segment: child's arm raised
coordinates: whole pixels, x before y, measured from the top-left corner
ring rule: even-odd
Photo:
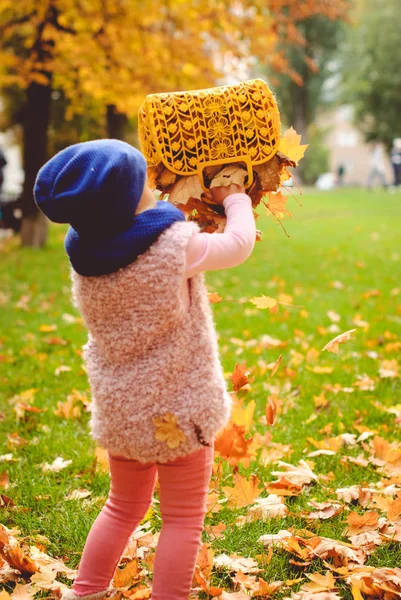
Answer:
[[[188,244],[186,256],[187,261],[186,274],[187,279],[198,273],[209,270],[216,270],[234,267],[244,262],[251,254],[255,244],[256,236],[255,220],[253,214],[251,199],[246,195],[243,187],[233,184],[227,187],[213,188],[212,193],[215,202],[223,204],[227,217],[227,221],[224,233],[198,233],[192,236]]]

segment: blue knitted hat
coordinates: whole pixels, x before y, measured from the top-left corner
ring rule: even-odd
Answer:
[[[185,220],[184,214],[169,203],[159,201],[156,208],[134,215],[142,195],[146,179],[147,167],[145,157],[136,149],[123,141],[106,139],[81,143],[68,147],[57,154],[40,169],[34,187],[34,195],[37,206],[51,221],[70,224],[65,241],[65,247],[73,267],[80,275],[95,276],[111,273],[131,263],[155,241],[162,231],[178,220]]]

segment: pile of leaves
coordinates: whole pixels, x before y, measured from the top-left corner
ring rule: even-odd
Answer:
[[[211,233],[224,231],[226,219],[223,207],[214,203],[211,194],[203,189],[198,175],[188,176],[181,176],[167,169],[161,161],[157,166],[148,167],[148,179],[150,188],[158,190],[163,196],[168,194],[168,200],[186,213],[188,220],[195,220],[203,231]],[[279,222],[291,214],[285,207],[288,198],[283,192],[281,186],[293,176],[288,169],[296,167],[300,159],[304,156],[307,146],[300,144],[301,136],[296,133],[294,129],[290,128],[285,133],[280,142],[279,151],[265,163],[253,167],[253,184],[247,189],[247,193],[251,198],[254,209],[262,202],[268,213],[274,217]],[[204,175],[205,186],[209,189],[215,187],[234,184],[247,186],[248,173],[242,163],[233,163],[228,166],[224,165],[218,165],[205,168]]]
[[[204,526],[210,541],[203,543],[198,554],[190,599],[195,600],[202,593],[220,600],[242,600],[271,597],[277,593],[291,600],[339,600],[340,585],[349,585],[355,600],[362,600],[364,594],[370,597],[395,600],[401,596],[401,569],[397,567],[376,568],[365,563],[380,545],[401,542],[401,451],[397,443],[390,443],[358,422],[354,425],[361,434],[345,433],[319,441],[310,438],[309,442],[316,449],[294,464],[281,460],[292,453],[291,445],[274,443],[269,428],[280,414],[294,407],[287,397],[286,403],[274,393],[274,385],[269,383],[264,415],[257,420],[266,427],[263,435],[256,430],[254,416],[256,406],[254,400],[244,404],[255,378],[244,362],[236,365],[231,377],[233,406],[231,422],[218,434],[215,443],[215,460],[211,486],[207,500],[208,515],[216,515],[226,507],[238,512],[234,526],[241,528],[252,522],[297,517],[305,521],[305,527],[297,530],[292,526],[275,534],[264,534],[256,541],[268,550],[256,556],[257,560],[237,554],[216,553],[209,542],[224,536],[227,526],[222,521]],[[9,591],[0,592],[0,600],[30,600],[37,594],[59,596],[78,572],[65,565],[61,558],[52,558],[45,550],[50,541],[43,535],[22,537],[19,530],[0,525],[0,581]],[[151,518],[155,508],[151,508],[130,539],[113,580],[118,599],[138,600],[151,598],[151,579],[159,532],[152,533]],[[376,470],[376,482],[340,488],[330,487],[335,478],[333,473],[317,473],[313,458],[322,455],[331,456],[345,450],[341,460],[344,465],[350,462]],[[261,574],[269,564],[275,552],[287,552],[289,564],[298,570],[298,577],[284,581],[266,581]],[[88,404],[86,396],[75,390],[64,403],[59,402],[53,413],[60,418],[77,419]],[[344,516],[343,540],[329,538],[319,533],[319,523]],[[278,466],[270,472],[275,479],[267,481],[255,474],[242,475],[240,467],[249,467],[250,462]],[[321,350],[337,353],[340,345],[350,340],[353,330],[338,335]],[[51,464],[40,465],[44,472],[58,472],[69,467],[72,462],[59,457]],[[107,452],[97,447],[95,454],[96,469],[108,472]],[[78,488],[65,499],[71,501],[86,501],[91,491]],[[280,369],[281,359],[280,354],[276,361],[266,366],[269,382]],[[292,499],[307,496],[307,509],[295,512]],[[213,584],[215,574],[224,572],[229,590]],[[322,502],[312,497],[321,485],[326,487],[327,500]],[[11,498],[2,493],[0,503],[18,511]],[[276,349],[283,345],[281,341],[271,338],[265,342]],[[26,406],[32,407],[33,393],[24,395]],[[362,451],[357,458],[346,454],[348,448]],[[324,573],[308,569],[317,561]],[[232,469],[230,479],[223,474],[226,464]],[[0,457],[2,463],[13,459],[10,453]],[[322,399],[316,398],[316,408],[325,406]],[[3,474],[2,487],[8,488],[7,476]],[[19,396],[12,400],[16,406],[21,403]]]

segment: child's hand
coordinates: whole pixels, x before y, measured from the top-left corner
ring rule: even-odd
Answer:
[[[210,191],[212,201],[217,204],[222,204],[226,197],[232,194],[241,193],[245,193],[245,187],[235,184],[231,184],[228,186],[216,187],[212,187]]]

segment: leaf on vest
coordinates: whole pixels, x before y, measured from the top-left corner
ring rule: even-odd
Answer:
[[[183,431],[179,427],[177,423],[177,417],[168,411],[164,416],[153,418],[153,424],[156,426],[155,439],[165,442],[170,449],[178,448],[181,443],[186,441],[186,437]]]

